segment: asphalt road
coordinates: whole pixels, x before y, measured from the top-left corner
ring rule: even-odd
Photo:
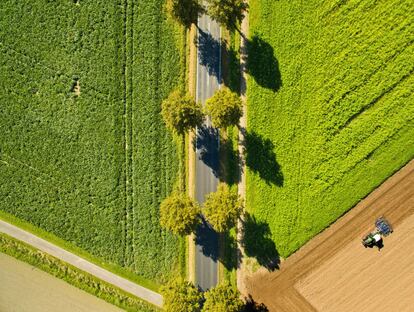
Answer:
[[[204,105],[206,99],[210,98],[220,86],[221,74],[220,28],[218,24],[210,19],[207,15],[202,15],[198,21],[198,28],[197,42],[198,51],[197,70],[196,99]],[[196,144],[196,164],[195,175],[196,179],[195,196],[199,203],[203,203],[206,194],[216,191],[218,181],[219,159],[219,141],[218,130],[212,128],[210,120],[207,120],[203,128],[197,129]],[[196,234],[196,244],[195,267],[196,271],[195,282],[203,291],[215,286],[218,282],[218,254],[219,246],[217,233],[205,222],[199,228]]]
[[[105,281],[127,292],[145,300],[157,306],[161,307],[163,302],[162,296],[154,291],[150,290],[112,273],[84,259],[34,235],[10,224],[0,220],[0,232],[4,233],[28,244],[46,253],[55,257]]]

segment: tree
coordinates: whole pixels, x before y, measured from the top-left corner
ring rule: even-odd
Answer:
[[[210,99],[206,100],[205,109],[206,114],[210,115],[212,120],[213,126],[219,128],[225,128],[231,125],[237,125],[242,114],[242,103],[240,97],[235,93],[226,87],[221,87]]]
[[[185,281],[181,280],[177,280],[169,283],[161,288],[161,292],[164,300],[163,307],[166,312],[175,312],[180,311],[197,312],[201,311],[201,307],[202,295],[196,288],[192,283]]]
[[[184,26],[188,28],[190,27],[192,23],[196,23],[199,15],[202,11],[202,7],[198,2],[198,0],[166,0],[166,10],[168,14],[171,18]]]
[[[240,294],[236,288],[227,283],[217,285],[204,294],[205,300],[202,311],[205,312],[238,312],[243,310],[244,304],[240,298]]]
[[[185,195],[175,193],[168,197],[161,203],[160,208],[160,223],[162,227],[176,234],[181,235],[187,235],[194,231],[199,222],[200,206],[193,200]]]
[[[224,25],[229,29],[237,29],[237,24],[241,22],[244,16],[244,12],[248,9],[247,3],[243,0],[207,0],[208,5],[207,7],[207,11],[211,18]]]
[[[234,225],[241,212],[242,202],[237,193],[230,189],[228,185],[224,183],[220,183],[218,187],[216,192],[208,194],[205,203],[204,201],[203,212],[206,218],[216,231],[221,232],[225,231]]]
[[[162,103],[162,109],[161,113],[167,128],[181,135],[187,131],[201,125],[204,118],[201,104],[195,102],[193,98],[189,95],[183,95],[180,91],[176,90],[171,93]]]

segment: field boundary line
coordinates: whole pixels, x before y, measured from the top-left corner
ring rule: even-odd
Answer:
[[[150,303],[162,308],[163,300],[161,295],[151,290],[130,281],[106,270],[86,260],[51,243],[33,234],[19,228],[7,222],[0,220],[0,232],[4,233],[12,237],[30,245],[50,255],[84,271],[129,293]]]
[[[128,63],[125,65],[129,66],[129,74],[128,78],[130,98],[129,105],[129,130],[128,135],[130,151],[130,157],[128,157],[130,168],[131,173],[130,178],[131,183],[130,190],[130,196],[131,232],[131,238],[132,266],[134,270],[136,269],[135,265],[136,261],[135,246],[135,226],[134,193],[134,159],[133,136],[134,112],[133,108],[134,92],[133,82],[134,46],[134,1],[130,1],[127,7],[130,11],[130,15],[127,15],[127,23],[126,27],[130,26],[129,27],[130,35],[129,46],[127,43],[126,50]],[[130,16],[130,19],[128,23],[128,16]],[[126,39],[128,40],[128,36]]]

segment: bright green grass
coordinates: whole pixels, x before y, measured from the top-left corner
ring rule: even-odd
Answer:
[[[258,36],[271,46],[278,63],[281,85],[265,80],[272,77],[271,62],[267,57],[269,48],[262,44],[262,53],[251,49],[250,54],[254,58],[253,72],[258,71],[261,75],[248,78],[248,131],[254,132],[266,142],[268,147],[272,144],[277,164],[270,161],[270,166],[257,165],[259,170],[249,169],[247,175],[247,209],[256,217],[256,221],[269,224],[271,237],[279,253],[286,257],[356,204],[389,176],[414,157],[414,6],[412,1],[398,0],[387,1],[359,0],[337,1],[298,1],[250,0],[250,37]],[[277,176],[273,183],[270,176]]]
[[[124,267],[141,276],[156,282],[162,282],[179,271],[179,240],[160,229],[158,222],[158,204],[172,189],[178,178],[178,150],[172,138],[165,129],[159,116],[161,99],[182,81],[182,32],[165,21],[161,0],[135,1],[126,0],[110,1],[64,1],[52,2],[36,0],[18,2],[5,0],[0,7],[0,209],[55,235],[105,261]],[[76,78],[80,85],[80,97],[70,90]]]

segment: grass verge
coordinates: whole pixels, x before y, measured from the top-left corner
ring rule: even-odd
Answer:
[[[0,219],[35,235],[41,238],[81,257],[111,272],[149,289],[158,292],[160,287],[158,284],[134,274],[126,269],[114,264],[105,262],[101,259],[90,254],[81,248],[77,247],[62,239],[27,222],[21,220],[14,216],[0,210]]]
[[[152,305],[121,290],[114,286],[103,281],[64,262],[34,248],[5,234],[0,233],[0,251],[17,259],[25,262],[50,274],[65,281],[70,284],[127,311],[154,312],[160,310]]]

